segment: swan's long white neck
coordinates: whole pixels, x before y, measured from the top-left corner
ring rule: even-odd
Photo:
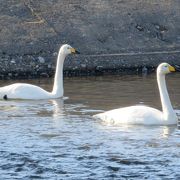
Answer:
[[[171,104],[167,89],[166,85],[165,76],[165,75],[158,72],[157,73],[157,79],[160,95],[160,97],[162,105],[162,110],[164,115],[164,119],[167,120],[169,120],[173,118],[174,117],[171,117],[175,115]]]
[[[52,95],[55,97],[62,97],[64,92],[63,85],[63,66],[66,55],[65,54],[61,52],[61,51],[60,49],[58,56],[55,75],[54,82],[54,84],[52,92]]]

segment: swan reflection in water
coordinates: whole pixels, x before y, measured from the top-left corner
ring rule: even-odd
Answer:
[[[64,115],[65,114],[64,99],[52,99],[50,100],[49,101],[49,102],[52,106],[52,117],[60,117]]]
[[[162,130],[163,130],[162,135],[162,137],[167,138],[175,132],[176,128],[175,126],[170,127],[172,126],[164,126]]]
[[[23,100],[4,101],[1,101],[0,106],[1,116],[0,118],[6,119],[7,118],[15,117],[30,118],[37,118],[54,117],[63,116],[64,114],[64,99],[55,99],[51,100],[43,100],[39,101]]]

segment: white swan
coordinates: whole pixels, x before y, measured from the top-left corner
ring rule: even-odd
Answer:
[[[3,87],[0,87],[0,99],[44,99],[58,98],[62,97],[64,92],[63,87],[63,65],[65,58],[68,54],[75,53],[79,54],[80,53],[69,45],[65,44],[63,45],[62,45],[59,51],[56,68],[55,76],[54,80],[54,84],[52,92],[48,92],[40,87],[31,84],[21,83],[17,83]]]
[[[160,95],[162,106],[162,111],[149,107],[141,105],[126,107],[112,110],[102,113],[93,116],[94,118],[99,119],[100,119],[107,122],[108,123],[121,124],[131,124],[152,125],[169,125],[176,124],[177,122],[177,117],[172,107],[167,90],[166,85],[165,79],[165,75],[171,72],[175,72],[175,68],[166,63],[163,63],[158,66],[157,71],[157,79]]]

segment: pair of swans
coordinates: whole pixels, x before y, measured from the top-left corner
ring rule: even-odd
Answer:
[[[125,108],[116,109],[95,115],[92,117],[99,119],[109,122],[112,122],[116,124],[133,124],[156,125],[169,125],[177,123],[177,117],[172,107],[166,87],[165,76],[167,74],[175,71],[175,68],[171,66],[167,63],[163,63],[158,66],[157,71],[157,79],[160,95],[162,106],[162,111],[149,107],[140,105],[136,106],[124,107]],[[34,85],[23,83],[17,83],[0,88],[0,99],[29,99],[33,100],[40,99],[51,99],[63,97],[63,65],[65,58],[68,54],[76,54],[74,53],[80,54],[77,50],[73,48],[69,45],[65,44],[60,48],[58,56],[53,88],[52,92],[48,92],[40,87]]]

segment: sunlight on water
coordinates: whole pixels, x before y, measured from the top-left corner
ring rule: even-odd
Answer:
[[[146,77],[134,76],[111,76],[99,77],[77,78],[65,78],[65,93],[66,99],[31,101],[1,101],[0,106],[0,141],[1,145],[0,162],[0,179],[104,179],[180,179],[179,167],[180,168],[179,154],[180,142],[180,132],[177,126],[132,126],[125,125],[117,126],[99,121],[92,118],[94,114],[108,110],[129,105],[140,104],[138,103],[149,105],[157,108],[161,108],[155,77],[154,74]],[[173,105],[176,109],[180,109],[180,88],[179,84],[180,74],[175,74],[167,77],[167,82],[168,88]],[[40,80],[23,81],[30,83],[37,84],[48,90],[52,90],[52,79],[42,79]],[[1,81],[1,86],[16,82],[14,81]]]

